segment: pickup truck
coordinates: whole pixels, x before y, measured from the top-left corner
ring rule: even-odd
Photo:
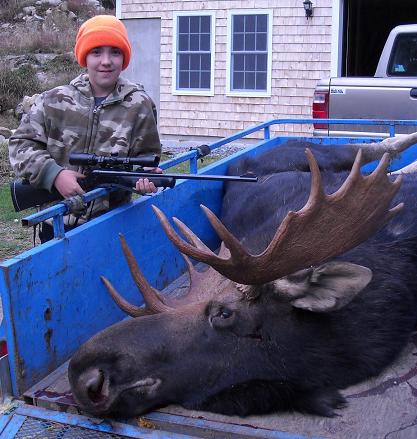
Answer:
[[[390,33],[381,54],[374,77],[332,77],[319,80],[314,95],[312,109],[313,118],[326,119],[362,119],[385,120],[413,120],[417,118],[417,24],[396,26]],[[373,126],[315,123],[314,128],[314,136],[345,136],[352,137],[381,136],[382,127]],[[413,126],[404,126],[397,129],[396,133],[409,133]]]

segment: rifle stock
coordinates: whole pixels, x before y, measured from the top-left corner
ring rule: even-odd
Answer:
[[[50,192],[45,189],[38,189],[29,184],[28,180],[15,180],[10,183],[11,198],[16,213],[26,209],[61,200],[64,199],[55,188]]]

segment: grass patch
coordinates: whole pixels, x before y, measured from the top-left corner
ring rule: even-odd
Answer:
[[[180,173],[189,174],[189,160],[179,164],[165,171],[169,173]],[[208,156],[198,160],[198,170],[213,163],[221,158],[217,156]],[[171,154],[162,153],[160,162],[164,162],[175,157]]]
[[[7,142],[0,144],[0,232],[1,236],[0,245],[0,261],[6,259],[10,258],[32,247],[33,239],[33,228],[26,229],[21,226],[21,219],[25,216],[29,215],[35,211],[30,209],[17,213],[14,210],[10,194],[10,188],[9,183],[14,176],[9,163],[8,157]]]
[[[19,253],[32,247],[32,240],[33,232],[32,228],[26,229],[21,226],[21,218],[30,215],[34,210],[27,210],[23,212],[16,213],[14,210],[10,195],[9,183],[0,186],[0,231],[2,238],[0,242],[0,260],[11,258]]]
[[[9,164],[8,146],[7,142],[1,142],[0,145],[0,184],[10,181],[13,175],[13,174],[10,163]]]
[[[10,189],[8,184],[5,184],[0,187],[0,221],[4,222],[7,221],[13,221],[16,219],[18,219],[14,211],[10,195]]]

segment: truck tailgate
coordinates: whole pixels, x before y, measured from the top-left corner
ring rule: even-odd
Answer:
[[[319,84],[316,92],[329,91],[329,104],[328,108],[329,118],[336,119],[365,119],[388,120],[415,120],[417,116],[417,80],[412,78],[330,78],[330,85]],[[333,136],[337,135],[358,136],[362,131],[366,136],[379,134],[385,131],[383,126],[357,125],[342,125],[329,125],[329,129],[326,135]],[[416,131],[414,126],[401,126],[395,132],[400,133],[410,133]]]

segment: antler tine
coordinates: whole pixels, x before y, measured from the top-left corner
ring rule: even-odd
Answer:
[[[141,292],[146,305],[150,310],[156,313],[169,311],[173,309],[166,305],[163,299],[156,289],[153,288],[147,281],[143,274],[140,270],[131,250],[130,249],[123,235],[120,234],[119,236],[121,243],[123,252],[126,258],[130,271],[135,282],[137,286]]]
[[[364,178],[361,173],[360,168],[362,164],[362,151],[363,150],[359,149],[355,157],[355,159],[350,172],[348,176],[345,180],[341,186],[334,194],[330,195],[330,197],[341,197],[345,196],[355,183],[362,180]]]
[[[237,261],[239,260],[243,262],[249,255],[242,245],[240,243],[236,237],[226,228],[212,211],[204,205],[200,205],[215,231],[228,249],[230,251],[231,257]]]
[[[125,312],[129,315],[133,317],[138,317],[151,314],[150,311],[131,304],[121,296],[106,277],[102,276],[101,275],[101,279],[106,287],[109,293],[118,306]]]
[[[190,244],[194,245],[194,247],[206,252],[211,252],[211,250],[192,232],[182,221],[175,217],[173,217],[173,220],[182,233],[186,238]]]
[[[199,244],[194,245],[190,243],[186,242],[182,239],[178,235],[173,228],[166,217],[160,209],[153,205],[152,207],[160,222],[167,236],[171,241],[182,253],[202,262],[212,265],[212,261],[213,263],[218,256],[203,244],[200,247]],[[191,232],[190,232],[193,236],[192,242],[202,242]],[[182,224],[178,219],[176,224]]]
[[[303,209],[307,209],[311,206],[316,203],[325,196],[323,189],[322,184],[321,174],[316,160],[315,159],[313,154],[308,147],[305,151],[309,165],[311,173],[311,183],[310,194],[306,204]]]

